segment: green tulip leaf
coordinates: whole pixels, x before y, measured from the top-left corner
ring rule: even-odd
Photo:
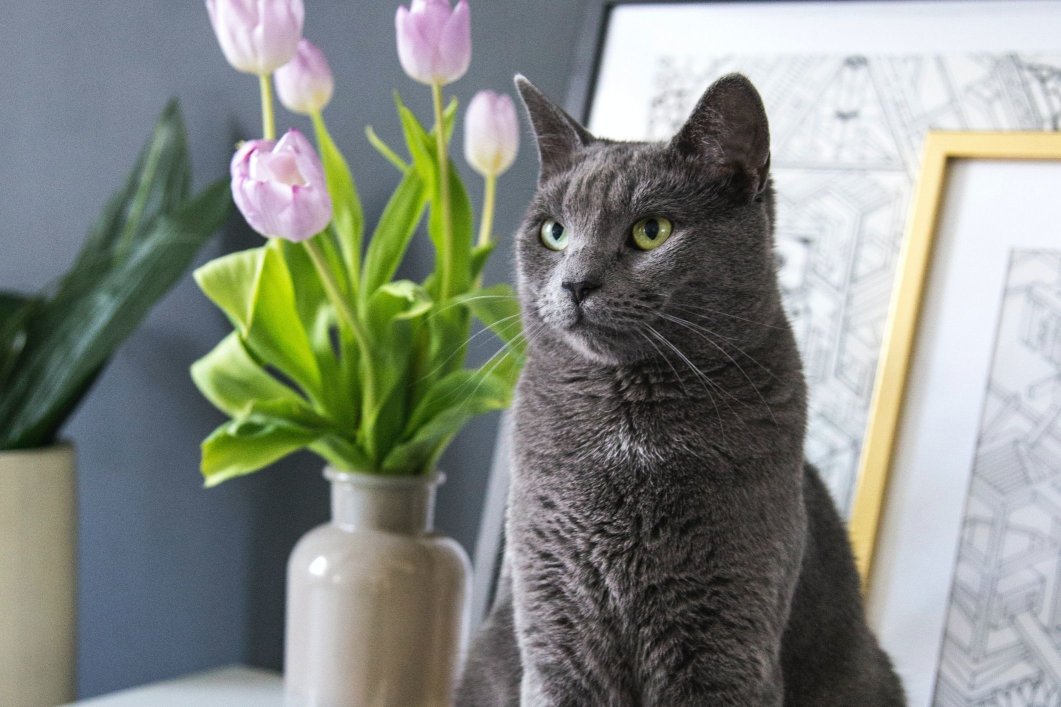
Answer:
[[[491,374],[475,371],[461,370],[448,375],[433,386],[414,411],[405,430],[404,440],[390,451],[383,463],[384,471],[391,473],[423,473],[441,447],[472,418],[486,412],[505,408],[510,404],[511,387],[504,381]]]
[[[230,318],[248,347],[261,360],[268,361],[298,384],[311,400],[321,400],[322,376],[306,330],[301,320],[292,279],[279,248],[273,246],[253,249],[218,258],[195,271],[195,278],[201,288]]]
[[[306,446],[314,444],[320,437],[319,433],[294,427],[288,427],[281,424],[243,423],[233,421],[220,425],[202,444],[201,471],[205,479],[205,485],[209,488],[229,479],[256,471]]]
[[[452,223],[452,241],[451,253],[453,272],[450,295],[465,292],[472,283],[471,255],[474,225],[474,216],[469,198],[454,164],[450,160],[449,165],[450,195],[450,211]],[[448,248],[444,240],[443,211],[438,206],[441,202],[441,192],[436,189],[431,196],[432,205],[428,222],[428,234],[435,246],[437,254]],[[436,256],[436,261],[441,261],[440,257]]]
[[[375,148],[380,155],[394,166],[400,173],[404,174],[410,169],[410,165],[403,160],[374,130],[370,125],[365,128],[366,136],[371,146]]]
[[[363,302],[393,276],[403,258],[420,221],[426,205],[427,193],[422,179],[417,172],[410,170],[405,175],[385,207],[368,246],[365,258],[361,297]]]
[[[318,113],[313,120],[319,149],[325,172],[327,187],[333,206],[333,216],[332,225],[338,237],[345,268],[339,275],[348,274],[352,277],[356,276],[360,270],[360,259],[362,244],[364,221],[362,208],[353,177],[345,159],[329,133],[322,117]]]
[[[492,242],[484,244],[477,245],[473,248],[471,256],[471,277],[473,281],[477,280],[481,277],[487,261],[496,247],[496,243]]]
[[[302,398],[292,389],[275,378],[256,362],[246,349],[239,335],[234,332],[227,336],[210,352],[191,366],[191,374],[194,382],[206,398],[219,409],[233,417],[246,416],[254,403],[263,401],[286,400],[302,403]]]
[[[332,467],[344,471],[367,473],[373,473],[376,469],[365,452],[355,443],[337,434],[328,434],[308,445],[310,449],[326,460]]]

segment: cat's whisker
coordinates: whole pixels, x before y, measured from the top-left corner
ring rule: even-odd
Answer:
[[[479,379],[475,387],[465,398],[460,404],[461,407],[468,402],[475,394],[489,375],[501,365],[507,357],[515,352],[516,345],[525,341],[527,336],[526,332],[522,332],[515,338],[512,341],[504,342],[501,348],[490,357],[479,369]],[[532,330],[531,335],[535,334],[545,325],[539,324]],[[462,386],[456,392],[460,392],[466,386]]]
[[[758,387],[744,369],[734,357],[717,343],[708,336],[698,331],[687,323],[680,319],[667,314],[663,312],[659,312],[661,316],[682,326],[697,334],[706,341],[727,357],[746,379],[766,409],[776,427],[778,424],[771,407],[767,402]]]
[[[735,339],[721,335],[705,326],[688,320],[661,312],[658,312],[661,316],[683,326],[692,327],[698,329],[706,334],[732,342]],[[777,381],[778,379],[770,369],[761,363],[753,356],[743,349],[735,344],[729,343],[730,346],[757,366],[773,380]],[[712,341],[710,342],[717,346],[717,342]]]
[[[672,343],[664,336],[649,325],[645,324],[646,327],[659,341],[667,346],[677,354],[698,378],[703,386],[716,411],[716,415],[719,421],[719,429],[723,444],[725,445],[725,432],[723,419],[715,397],[711,392],[711,386],[714,383],[697,367]],[[741,417],[735,415],[738,420]]]
[[[711,385],[714,389],[723,394],[735,402],[741,405],[748,406],[747,402],[736,397],[717,382],[713,380],[690,360],[687,355],[661,333],[650,326],[645,324],[659,339],[679,356],[702,380]]]
[[[647,334],[640,330],[635,330],[635,332],[639,334],[666,362],[674,374],[675,378],[681,386],[683,392],[686,397],[691,397],[683,379],[671,361],[657,345],[652,340]]]
[[[686,304],[671,302],[668,307],[698,314],[708,313],[710,314],[728,317],[745,322],[773,329],[784,330],[784,327],[754,320],[727,312],[706,307],[699,305],[694,307]]]
[[[444,312],[456,307],[464,305],[468,302],[485,299],[501,299],[513,301],[518,301],[518,297],[513,295],[480,295],[478,296],[458,299],[434,310],[425,320],[429,320],[439,315]]]
[[[489,332],[494,332],[491,327],[484,326],[483,329],[469,337],[461,344],[455,347],[452,351],[436,368],[419,379],[417,383],[435,375],[460,352],[466,346],[483,334]],[[512,328],[512,319],[516,319],[521,315],[517,313],[501,319],[495,322],[495,326],[504,326],[506,332]]]

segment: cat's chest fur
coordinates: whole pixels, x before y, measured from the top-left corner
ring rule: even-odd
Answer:
[[[650,472],[691,457],[703,459],[712,456],[725,442],[725,430],[721,418],[710,419],[715,412],[707,401],[697,402],[677,398],[677,383],[663,379],[651,371],[631,371],[591,377],[577,374],[552,377],[531,372],[521,389],[517,411],[517,446],[547,475],[545,467],[552,466],[590,471],[590,477],[623,469]]]
[[[651,372],[637,372],[592,378],[565,377],[551,378],[530,368],[531,379],[522,384],[516,410],[516,468],[513,481],[511,515],[513,540],[564,565],[569,572],[557,580],[566,585],[603,581],[609,603],[635,602],[639,582],[672,560],[666,547],[694,529],[698,532],[707,528],[711,495],[719,484],[727,485],[736,462],[725,452],[736,436],[749,433],[747,424],[739,431],[734,421],[718,414],[711,401],[678,398],[674,382],[656,379]],[[530,571],[543,570],[543,565],[527,565]]]

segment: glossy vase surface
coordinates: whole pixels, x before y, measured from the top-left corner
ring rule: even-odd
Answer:
[[[51,706],[73,700],[75,687],[76,499],[75,451],[71,445],[61,444],[41,449],[0,451],[0,704],[22,707]]]
[[[455,541],[432,532],[435,490],[442,476],[386,477],[324,470],[331,484],[332,521],[308,532],[295,546],[288,564],[285,657],[285,697],[288,707],[442,707],[450,704],[466,641],[470,567],[466,553]]]

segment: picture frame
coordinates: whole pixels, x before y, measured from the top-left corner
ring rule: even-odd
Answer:
[[[1019,705],[1057,704],[1061,697],[1061,623],[1061,430],[1061,198],[1061,133],[937,133],[927,137],[916,199],[904,245],[863,458],[864,471],[850,531],[868,583],[869,620],[903,680],[912,705],[992,704]]]
[[[774,168],[781,218],[782,288],[799,293],[789,308],[804,355],[813,398],[808,456],[821,470],[845,518],[851,519],[860,489],[862,448],[903,233],[918,169],[923,137],[931,129],[1054,130],[1061,119],[1061,83],[1043,88],[1025,80],[1025,92],[1004,90],[1007,99],[982,99],[1012,77],[1026,75],[1034,61],[1061,76],[1061,37],[1052,28],[1061,25],[1061,4],[1018,0],[737,1],[717,0],[679,2],[591,0],[587,3],[565,103],[567,111],[602,136],[619,139],[658,139],[669,134],[713,77],[735,69],[746,72],[764,95],[775,138]],[[794,122],[784,117],[816,104],[831,106],[843,96],[807,100],[783,89],[793,78],[826,89],[829,71],[838,72],[836,84],[857,98],[863,77],[882,92],[895,89],[899,98],[884,99],[887,109],[865,111],[888,121],[864,121],[862,135],[890,134],[888,148],[875,155],[833,149],[816,137],[800,138]],[[502,549],[503,508],[509,472],[508,439],[499,434],[486,510],[482,515],[476,557],[475,607],[489,606]],[[851,257],[837,272],[853,283],[860,249],[874,256],[857,288],[838,286],[835,293],[813,283],[831,269],[821,256],[835,251]],[[971,105],[934,103],[940,76],[965,89]],[[838,229],[825,240],[814,237],[821,222],[852,223],[868,224],[857,238]],[[818,120],[819,134],[842,133]],[[847,325],[842,313],[855,311],[862,318]],[[668,52],[681,54],[681,61],[660,64]],[[903,72],[934,76],[921,84]],[[843,331],[826,331],[833,321],[845,321]],[[935,60],[944,54],[955,62],[940,68]],[[796,145],[798,152],[786,158],[784,145]],[[634,47],[626,59],[614,47]],[[836,218],[834,204],[850,211]],[[810,159],[835,153],[844,159]],[[619,20],[627,34],[614,34]],[[876,62],[876,57],[893,57],[891,63]],[[648,66],[670,68],[650,74]]]

